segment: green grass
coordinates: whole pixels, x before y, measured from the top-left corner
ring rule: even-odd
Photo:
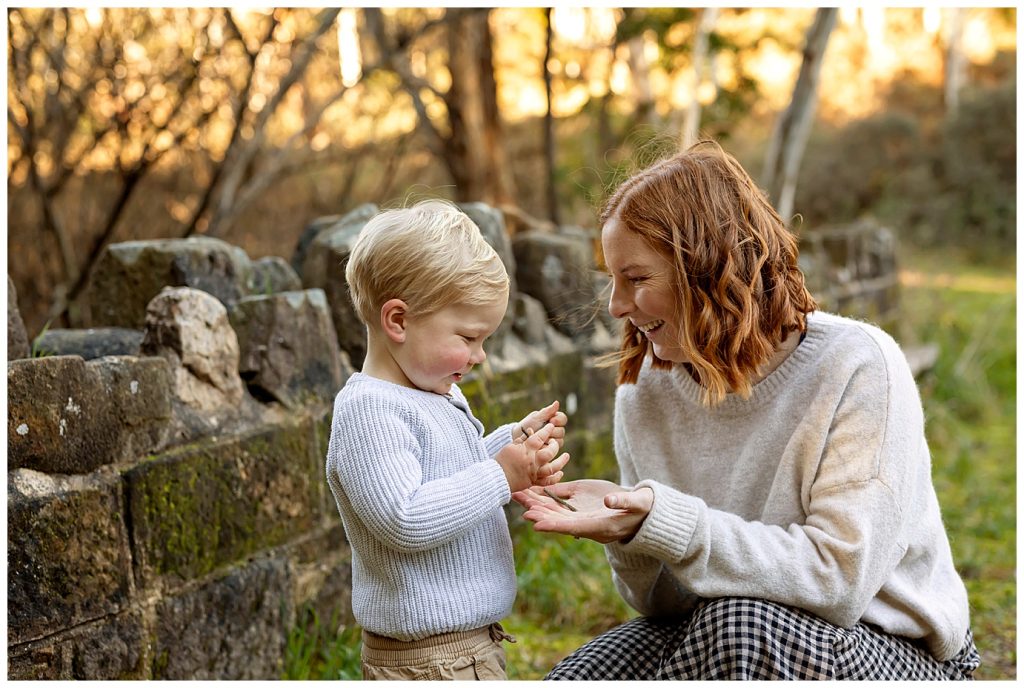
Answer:
[[[983,663],[975,677],[979,679],[1012,679],[1016,677],[1016,322],[1015,272],[1010,262],[997,267],[972,265],[953,253],[932,253],[904,256],[903,307],[907,337],[938,344],[941,352],[934,368],[918,380],[926,416],[926,432],[932,452],[934,480],[956,564],[967,586],[971,606],[972,626]]]
[[[981,267],[950,253],[928,253],[903,257],[903,331],[894,334],[905,344],[936,343],[941,349],[936,365],[919,379],[933,461],[933,476],[956,563],[969,592],[973,630],[983,663],[975,678],[992,680],[1016,678],[1016,468],[1015,429],[1016,397],[1015,274],[1011,261],[999,267]],[[554,664],[600,632],[635,615],[615,592],[602,547],[592,541],[536,534],[516,516],[512,520],[519,591],[512,615],[503,623],[519,642],[506,645],[510,679],[540,679]],[[310,631],[295,630],[289,638],[285,678],[358,678],[358,629],[346,629],[341,637],[313,622]]]
[[[315,611],[306,607],[299,614],[300,621],[288,634],[282,679],[295,680],[358,680],[362,678],[360,663],[360,628],[353,626],[340,629],[335,618],[326,624],[322,623]]]

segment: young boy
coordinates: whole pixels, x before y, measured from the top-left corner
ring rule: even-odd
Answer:
[[[407,209],[380,212],[365,226],[351,252],[346,275],[355,308],[368,330],[367,353],[362,372],[353,375],[336,397],[326,470],[352,549],[352,607],[363,630],[362,666],[365,679],[505,679],[505,655],[500,641],[511,639],[497,623],[511,611],[516,585],[511,542],[503,507],[518,490],[557,483],[570,456],[559,453],[567,419],[557,402],[485,435],[483,425],[474,417],[457,383],[485,358],[482,343],[499,326],[506,309],[510,282],[501,261],[468,217],[448,202],[426,201]]]

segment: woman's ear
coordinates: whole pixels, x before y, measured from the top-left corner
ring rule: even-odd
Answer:
[[[408,307],[406,303],[398,298],[387,300],[381,307],[380,316],[380,322],[382,330],[387,338],[391,341],[397,343],[404,343],[406,335],[406,324]]]

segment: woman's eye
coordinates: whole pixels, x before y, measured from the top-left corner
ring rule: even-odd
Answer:
[[[646,280],[648,278],[641,276],[634,276],[636,277],[632,277],[628,278],[631,283],[635,285],[640,283]]]

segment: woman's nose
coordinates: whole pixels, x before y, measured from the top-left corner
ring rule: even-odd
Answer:
[[[627,316],[633,309],[631,300],[627,298],[622,289],[613,286],[608,308],[611,315],[616,318],[622,318]]]

